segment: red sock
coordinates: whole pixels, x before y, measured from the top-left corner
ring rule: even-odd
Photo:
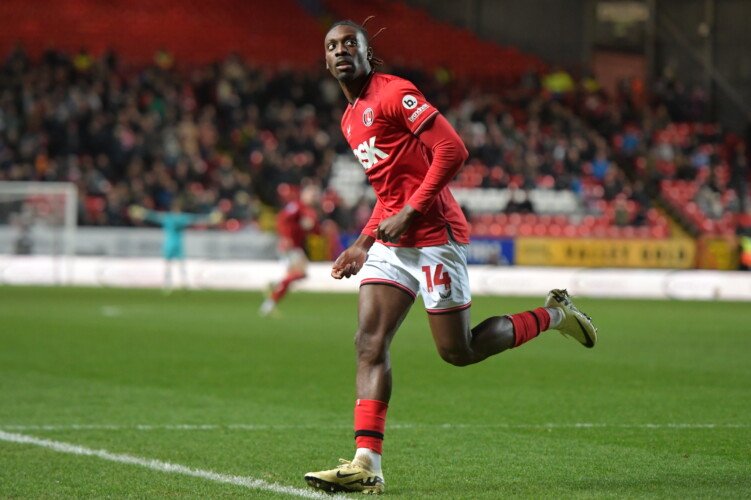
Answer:
[[[291,283],[297,280],[303,279],[306,276],[305,273],[298,272],[294,272],[286,275],[282,281],[275,287],[271,294],[271,299],[275,302],[279,302],[286,294]]]
[[[515,340],[514,347],[517,347],[526,342],[538,336],[540,332],[547,330],[549,328],[551,319],[549,314],[545,308],[537,308],[533,310],[505,316],[510,319],[513,325]]]
[[[382,455],[382,445],[384,437],[386,412],[388,407],[387,403],[378,400],[358,399],[355,406],[354,413],[354,427],[356,444],[357,448],[368,448]]]

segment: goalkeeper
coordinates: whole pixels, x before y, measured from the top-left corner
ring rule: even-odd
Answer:
[[[130,206],[129,213],[131,219],[140,221],[144,220],[163,227],[164,237],[162,249],[165,262],[165,269],[163,291],[168,295],[173,289],[173,279],[172,275],[173,267],[179,267],[182,288],[187,285],[187,272],[185,264],[184,239],[184,232],[186,228],[199,224],[207,224],[216,225],[222,221],[222,215],[219,211],[215,210],[208,214],[193,214],[182,212],[181,201],[175,200],[172,204],[169,212],[151,210],[140,206]]]

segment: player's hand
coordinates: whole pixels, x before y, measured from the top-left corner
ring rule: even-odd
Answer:
[[[353,245],[348,248],[337,258],[332,267],[331,276],[336,279],[348,278],[358,273],[364,264],[367,258],[367,250],[366,250],[359,246]]]
[[[147,210],[139,206],[133,205],[128,208],[128,214],[132,219],[141,220],[145,218]]]
[[[407,204],[400,212],[381,221],[375,231],[376,239],[386,243],[390,242],[397,243],[409,227],[414,219],[419,213]]]

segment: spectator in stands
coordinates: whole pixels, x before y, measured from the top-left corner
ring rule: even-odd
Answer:
[[[738,212],[742,214],[748,213],[749,205],[749,192],[748,188],[749,180],[749,168],[748,164],[749,160],[747,154],[745,142],[739,141],[734,148],[730,162],[731,174],[730,184],[735,191],[738,201]]]
[[[694,201],[702,211],[705,214],[712,219],[719,219],[723,214],[723,204],[720,195],[717,190],[712,187],[709,183],[704,183],[699,188],[695,196]]]
[[[624,192],[626,185],[628,181],[622,171],[614,167],[607,170],[602,180],[603,192],[602,198],[607,201],[611,201],[616,199],[616,197]]]
[[[616,226],[623,227],[631,225],[631,214],[629,211],[626,197],[623,195],[617,197],[614,201],[614,209],[613,220]]]
[[[528,190],[521,188],[517,188],[514,184],[509,187],[509,200],[504,210],[506,214],[514,213],[527,214],[535,212],[532,202],[531,202]]]
[[[556,68],[542,78],[542,84],[543,88],[552,94],[557,97],[574,91],[576,85],[574,80],[569,73],[562,68]]]

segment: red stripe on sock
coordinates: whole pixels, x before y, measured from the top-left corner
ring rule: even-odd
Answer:
[[[354,409],[354,429],[356,434],[361,431],[379,434],[383,436],[385,429],[385,424],[386,414],[388,407],[387,403],[378,400],[358,399]],[[383,438],[370,435],[356,435],[355,439],[357,448],[368,448],[382,455],[382,446]]]
[[[550,326],[551,318],[549,313],[544,307],[540,307],[533,310],[532,312],[537,318],[539,322],[540,326],[540,332],[548,330]]]
[[[544,331],[549,328],[551,319],[549,314],[545,308],[537,308],[532,311],[528,311],[507,316],[513,324],[515,339],[514,347],[517,347],[539,335],[540,331]]]

